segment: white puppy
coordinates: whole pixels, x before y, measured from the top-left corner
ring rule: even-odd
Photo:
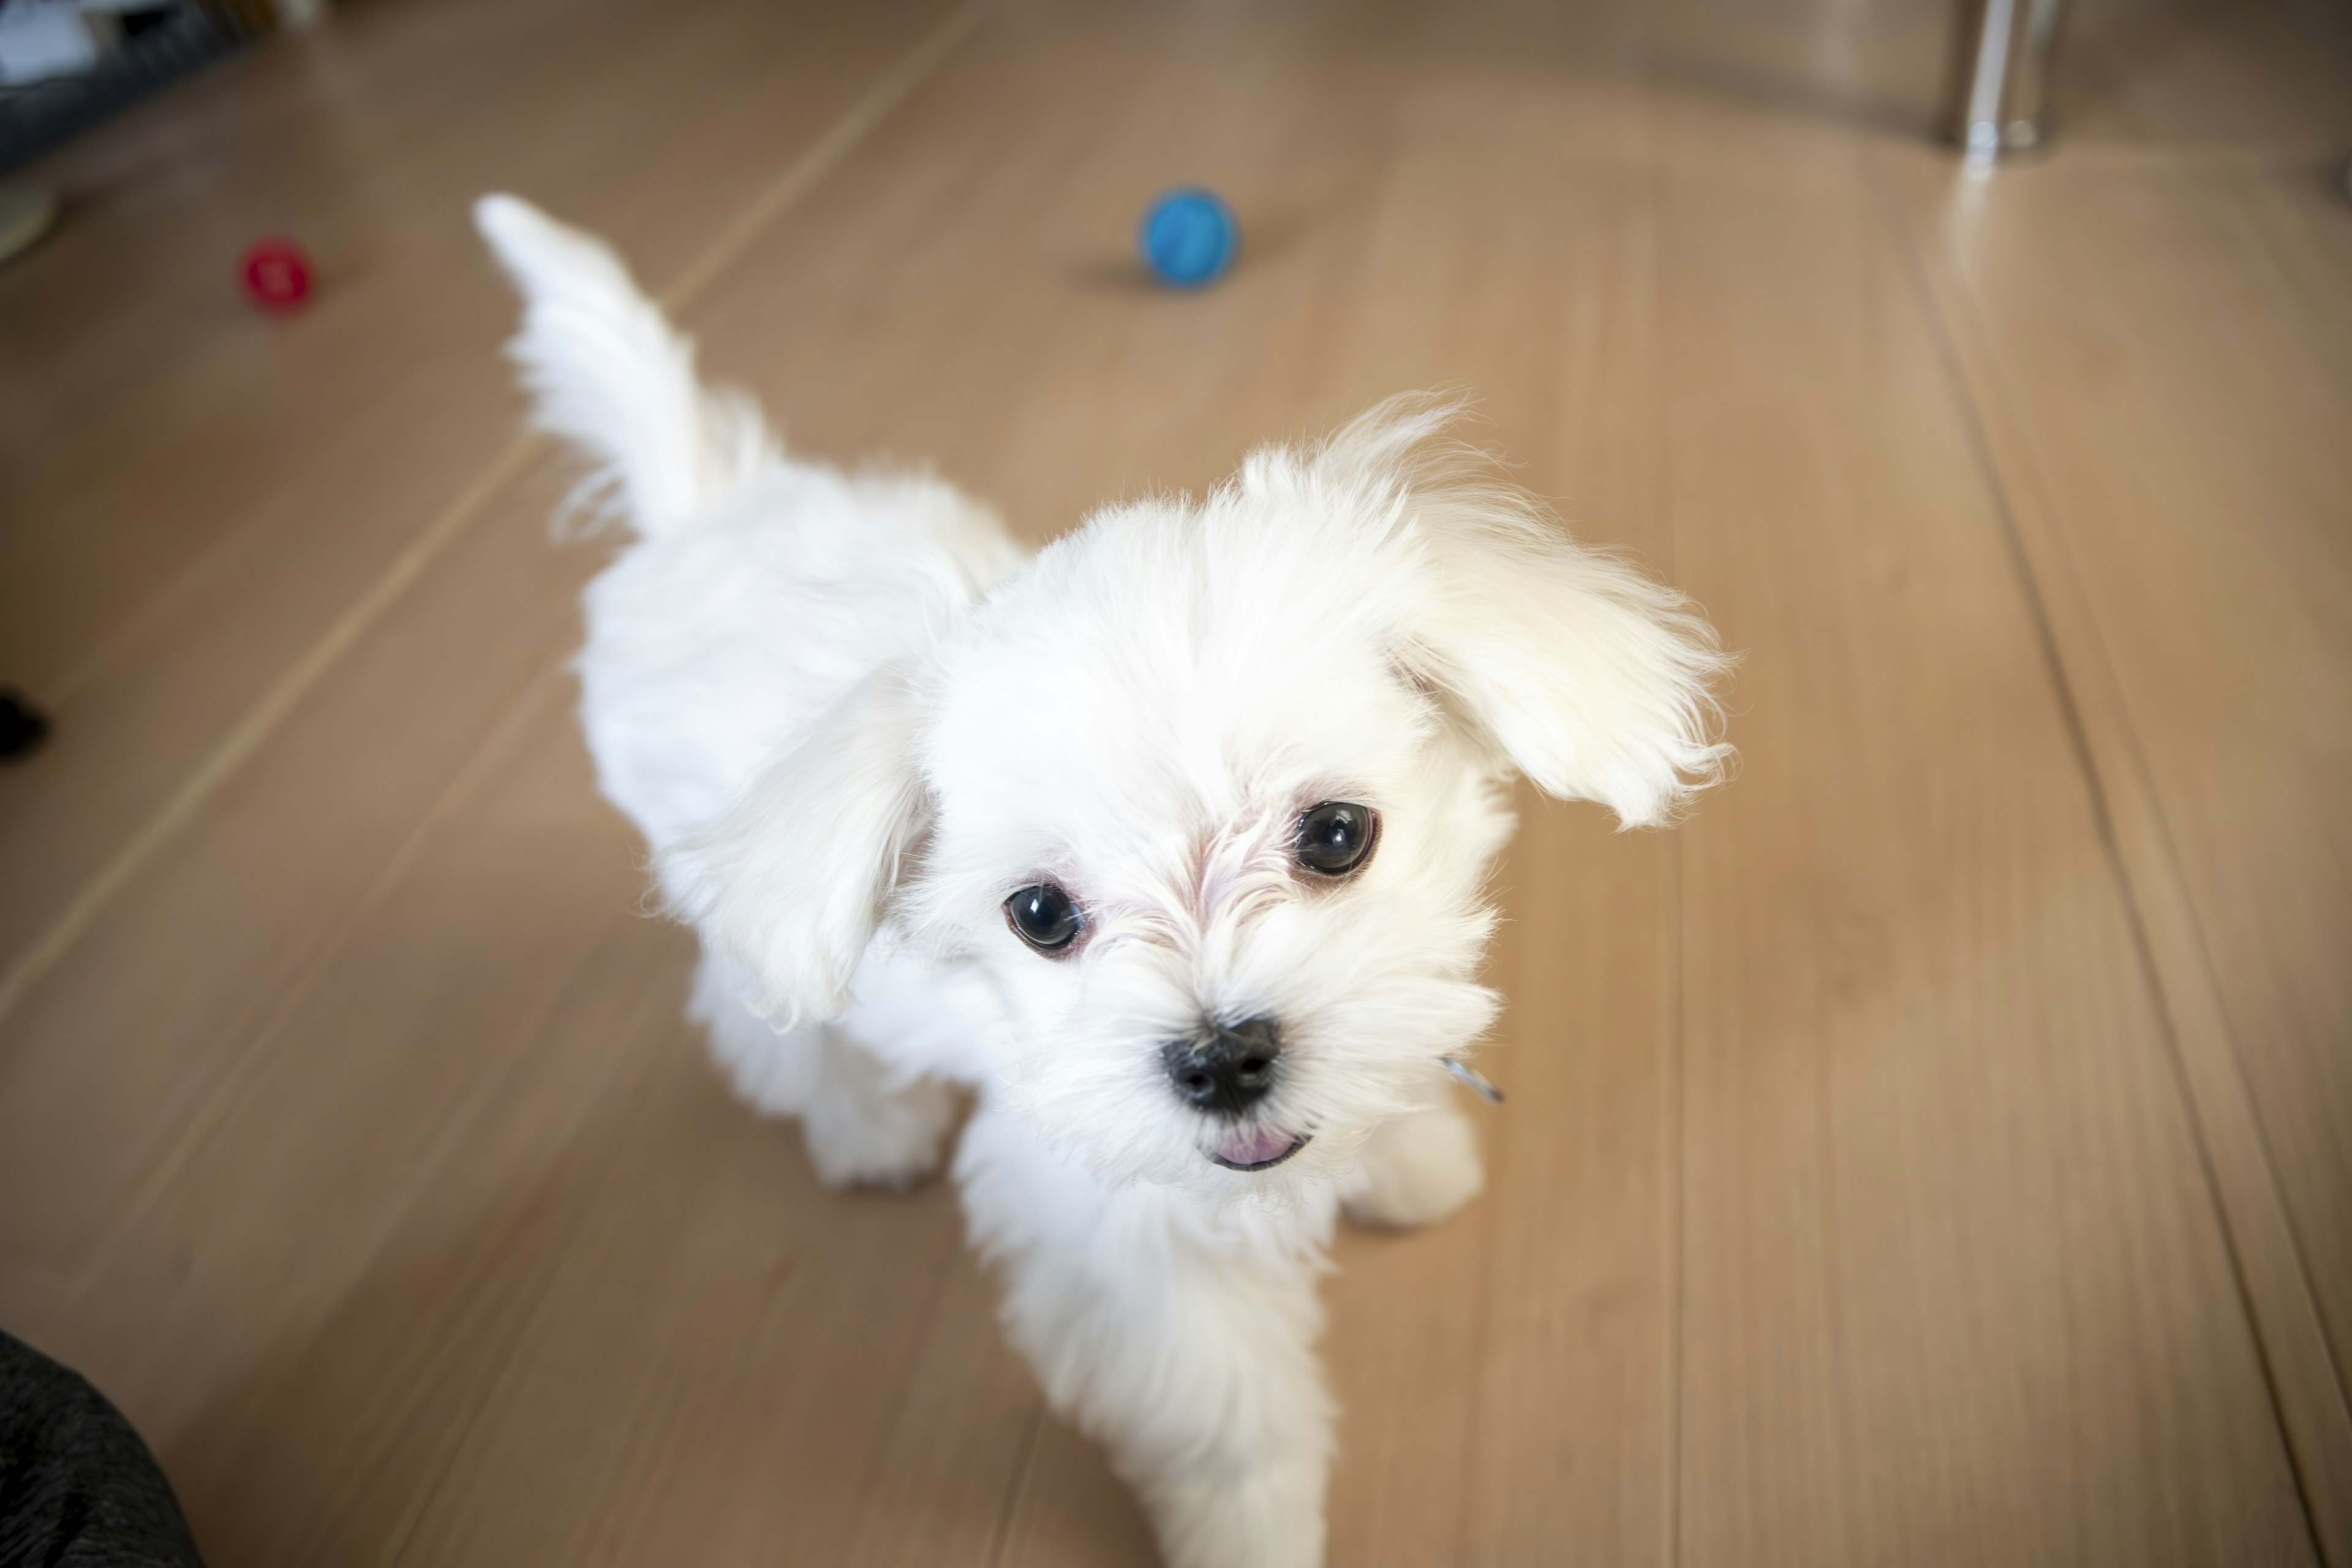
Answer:
[[[704,943],[693,1008],[746,1100],[798,1120],[825,1182],[906,1184],[939,1165],[961,1084],[977,1095],[954,1164],[972,1239],[1005,1279],[1004,1323],[1056,1408],[1101,1439],[1144,1500],[1175,1568],[1306,1568],[1321,1561],[1333,1411],[1315,1354],[1318,1275],[1338,1208],[1376,1224],[1421,1225],[1452,1213],[1481,1186],[1475,1136],[1448,1092],[1449,1070],[1496,1010],[1475,974],[1495,919],[1482,886],[1510,830],[1510,776],[1654,825],[1722,771],[1711,685],[1726,667],[1708,628],[1675,594],[1563,536],[1528,497],[1489,483],[1441,435],[1450,404],[1393,400],[1314,448],[1266,447],[1206,498],[1165,497],[1108,509],[1032,556],[988,509],[924,474],[847,474],[786,457],[748,402],[698,385],[690,353],[604,247],[510,197],[486,197],[477,221],[529,302],[513,348],[544,427],[577,444],[636,537],[587,591],[583,716],[604,789],[650,840],[663,896]]]

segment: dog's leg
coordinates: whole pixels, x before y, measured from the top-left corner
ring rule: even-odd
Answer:
[[[956,1167],[974,1241],[1005,1275],[1004,1324],[1059,1412],[1102,1442],[1150,1514],[1168,1568],[1316,1568],[1322,1559],[1333,1412],[1313,1345],[1322,1321],[1315,1287],[1330,1203],[1277,1213],[1244,1202],[1219,1212],[1170,1189],[1142,1185],[1113,1191],[1045,1148],[1005,1113],[983,1106],[967,1127]]]
[[[1417,1227],[1449,1217],[1483,1188],[1482,1163],[1475,1131],[1456,1104],[1447,1101],[1387,1123],[1375,1131],[1359,1154],[1356,1170],[1341,1184],[1341,1201],[1350,1218],[1364,1224],[1393,1227]]]
[[[748,1008],[725,962],[706,956],[689,1011],[708,1027],[713,1051],[743,1100],[763,1112],[799,1119],[809,1156],[824,1185],[835,1188],[858,1184],[904,1189],[936,1170],[956,1110],[952,1091],[934,1079],[898,1073],[856,1042],[850,1029],[829,1024],[779,1033]]]

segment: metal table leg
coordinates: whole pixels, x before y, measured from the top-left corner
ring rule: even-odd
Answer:
[[[2063,0],[1959,0],[1955,26],[1948,132],[1962,148],[1969,166],[1987,169],[2002,155],[2039,147],[2046,135],[2045,94],[2049,60]]]

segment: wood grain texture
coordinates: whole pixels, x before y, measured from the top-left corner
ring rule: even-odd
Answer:
[[[1715,106],[1694,106],[1664,132],[1672,508],[1679,573],[1742,647],[1743,776],[1683,832],[1686,1075],[1683,1520],[1685,1562],[1864,1563],[1936,1557],[2011,1563],[2304,1561],[2306,1528],[2207,1184],[2075,752],[1926,310],[1854,149],[1797,123],[1721,135]]]
[[[0,580],[29,584],[0,619],[0,669],[58,713],[59,747],[75,770],[0,773],[0,978],[247,711],[452,507],[515,437],[511,376],[484,348],[510,330],[512,310],[466,219],[467,204],[485,188],[524,187],[614,237],[655,285],[679,273],[948,8],[916,1],[847,15],[827,7],[363,8],[346,26],[278,40],[50,161],[74,215],[51,245],[10,274],[0,324]],[[235,258],[254,234],[297,228],[322,273],[317,302],[295,323],[264,318],[235,296]],[[321,133],[283,135],[295,116]]]
[[[1327,1350],[1343,1411],[1330,1560],[1341,1563],[2303,1563],[2343,1560],[2346,926],[2330,765],[2346,748],[2343,415],[2352,386],[2352,225],[2292,167],[2336,135],[2343,28],[2285,6],[2081,5],[2070,142],[2045,166],[1962,187],[1925,147],[1945,7],[1286,4],[1134,11],[1055,0],[995,5],[907,92],[888,85],[947,6],[783,7],[412,0],[268,46],[52,159],[78,205],[56,244],[0,278],[0,672],[62,699],[58,747],[0,778],[0,953],[21,952],[171,799],[193,802],[0,1020],[0,1321],[89,1371],[148,1431],[218,1562],[1147,1564],[1149,1531],[1100,1453],[1050,1415],[1002,1341],[948,1190],[844,1198],[816,1189],[792,1133],[732,1102],[680,1016],[691,942],[639,913],[639,847],[592,790],[562,665],[599,548],[546,542],[567,472],[511,439],[504,300],[462,226],[466,197],[507,184],[614,237],[652,287],[683,287],[708,369],[758,392],[804,451],[929,459],[1043,540],[1108,499],[1213,482],[1255,441],[1314,432],[1401,387],[1463,384],[1521,481],[1697,595],[1745,658],[1735,705],[1743,773],[1675,834],[1617,835],[1592,807],[1528,802],[1500,889],[1488,1192],[1438,1232],[1341,1237]],[[1244,266],[1202,295],[1152,289],[1127,249],[1140,201],[1190,179],[1217,185],[1244,216]],[[202,270],[257,226],[294,228],[328,263],[319,310],[288,324],[247,321]],[[212,787],[187,782],[306,657],[317,668]],[[385,575],[466,495],[468,511],[389,594]]]
[[[2351,342],[2325,275],[2332,222],[2339,258],[2352,256],[2352,224],[2262,165],[2052,167],[1984,192],[1957,188],[1910,159],[1891,168],[1986,435],[1987,451],[2081,716],[2081,730],[2232,1232],[2306,1495],[2331,1557],[2352,1552],[2352,1425],[2343,1381],[2352,1309],[2352,980],[2340,958],[2352,933],[2352,850],[2335,806],[2345,728],[2352,723],[2352,565],[2342,526],[2352,478],[2339,433],[2352,416]]]

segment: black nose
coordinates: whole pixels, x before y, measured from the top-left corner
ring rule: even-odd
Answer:
[[[1273,1086],[1282,1048],[1279,1026],[1273,1018],[1258,1017],[1230,1025],[1213,1025],[1195,1037],[1169,1042],[1163,1050],[1163,1062],[1179,1098],[1197,1109],[1239,1116],[1261,1099]]]

